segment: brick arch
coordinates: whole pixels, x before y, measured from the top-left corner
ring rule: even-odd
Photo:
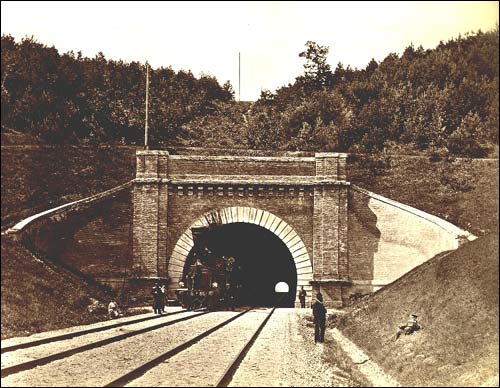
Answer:
[[[281,218],[267,211],[250,207],[235,206],[211,211],[205,214],[199,218],[181,235],[173,249],[168,265],[168,275],[172,280],[169,288],[173,289],[177,288],[177,281],[182,275],[186,259],[194,244],[191,234],[191,227],[207,226],[211,221],[216,221],[222,224],[241,223],[246,223],[258,225],[268,230],[277,236],[287,247],[292,255],[297,273],[297,293],[301,285],[311,295],[312,287],[309,282],[313,280],[313,271],[312,262],[306,247],[304,243],[294,228]]]

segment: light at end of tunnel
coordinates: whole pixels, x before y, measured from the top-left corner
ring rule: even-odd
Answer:
[[[280,282],[275,285],[275,292],[278,293],[288,293],[289,291],[289,287],[287,283],[285,282]]]

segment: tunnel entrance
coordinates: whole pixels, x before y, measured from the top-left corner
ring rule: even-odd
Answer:
[[[223,225],[210,233],[207,240],[209,248],[217,256],[231,256],[235,258],[232,280],[240,285],[236,305],[266,306],[273,306],[277,304],[283,307],[293,307],[296,298],[297,274],[293,257],[285,244],[274,234],[261,226],[245,223],[233,223]],[[275,293],[276,283],[285,282],[289,287],[289,293]],[[186,259],[185,272],[193,262],[193,249]]]

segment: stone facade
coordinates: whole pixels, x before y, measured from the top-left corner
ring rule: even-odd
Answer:
[[[457,249],[464,242],[476,239],[473,235],[440,218],[360,188],[354,185],[350,185],[348,209],[349,215],[348,222],[349,234],[348,238],[349,252],[349,276],[352,283],[349,293],[367,293],[375,291],[397,279],[414,268],[422,264],[431,258],[443,252]]]
[[[170,155],[165,151],[137,151],[137,175],[134,187],[133,257],[135,266],[141,269],[144,278],[155,278],[168,280],[172,293],[182,272],[185,260],[192,246],[192,242],[189,231],[191,227],[203,223],[209,215],[220,217],[224,223],[243,222],[258,224],[276,234],[288,247],[294,258],[297,271],[297,284],[305,287],[310,297],[313,290],[323,290],[329,306],[339,306],[343,303],[341,289],[348,281],[347,216],[347,194],[348,184],[345,179],[346,154],[322,153],[312,157],[280,157],[190,156]]]

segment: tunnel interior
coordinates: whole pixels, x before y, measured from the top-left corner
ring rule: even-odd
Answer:
[[[208,247],[215,256],[231,256],[235,258],[235,262],[231,276],[233,282],[239,285],[236,304],[247,306],[271,306],[278,305],[282,307],[294,307],[297,285],[297,275],[294,260],[286,245],[274,234],[268,230],[258,225],[243,223],[232,223],[222,225],[209,233],[207,237]],[[275,293],[275,285],[280,282],[286,282],[289,287],[289,292],[284,294]],[[193,262],[193,249],[186,259],[185,273]]]

